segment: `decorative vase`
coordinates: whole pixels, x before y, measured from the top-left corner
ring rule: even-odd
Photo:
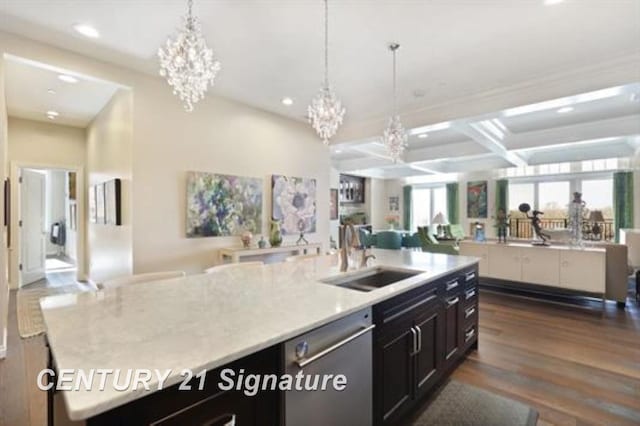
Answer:
[[[586,204],[582,199],[582,194],[578,192],[574,192],[574,197],[569,207],[569,221],[568,226],[570,233],[570,239],[569,243],[571,247],[584,248],[582,230],[584,215],[584,211]]]
[[[276,220],[272,220],[271,223],[271,227],[270,231],[269,242],[272,247],[278,247],[280,246],[282,242],[282,238],[280,222]]]
[[[241,235],[241,239],[244,248],[248,248],[250,247],[253,236],[250,231],[246,231]]]
[[[258,246],[261,250],[262,249],[266,247],[266,241],[265,241],[263,236],[261,236],[259,241],[258,242]]]

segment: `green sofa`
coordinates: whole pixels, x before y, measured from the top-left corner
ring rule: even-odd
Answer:
[[[459,251],[458,247],[452,245],[446,244],[440,244],[434,236],[430,232],[428,227],[418,227],[418,235],[420,240],[422,244],[422,251],[427,252],[444,254],[455,255],[459,255]]]

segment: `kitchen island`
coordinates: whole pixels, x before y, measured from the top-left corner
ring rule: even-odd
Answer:
[[[320,282],[363,273],[363,270],[340,272],[338,266],[325,257],[211,274],[193,275],[177,279],[140,284],[103,291],[50,297],[41,301],[52,358],[56,370],[129,369],[171,370],[160,393],[183,381],[182,370],[211,371],[273,348],[290,339],[373,306],[373,319],[378,325],[373,357],[374,370],[386,367],[374,364],[380,361],[380,352],[391,347],[383,342],[397,331],[412,338],[410,352],[396,361],[406,363],[402,367],[416,374],[421,368],[426,375],[423,381],[410,379],[410,399],[417,398],[419,392],[414,388],[441,377],[459,361],[462,353],[477,346],[477,258],[434,254],[411,251],[372,250],[376,257],[374,268],[384,267],[415,271],[415,275],[392,284],[366,292]],[[92,388],[62,392],[70,420],[93,420],[122,406],[142,403],[155,393],[157,382],[151,382],[151,391],[142,388],[119,391],[108,387],[100,391],[94,381]],[[419,330],[426,330],[425,337],[439,341],[420,361],[416,355],[419,342],[413,337]],[[425,327],[436,315],[418,309],[432,305],[440,320],[429,323],[436,328]],[[382,409],[385,404],[374,395],[374,408]],[[374,393],[380,392],[380,381],[374,377]],[[436,362],[441,367],[438,374],[433,374]],[[456,326],[441,328],[453,320]],[[390,404],[394,395],[383,397]],[[393,325],[393,329],[384,328],[385,323]],[[407,317],[419,312],[422,317]],[[425,371],[429,363],[433,371]],[[395,403],[393,409],[403,404]],[[270,408],[277,410],[277,403]]]

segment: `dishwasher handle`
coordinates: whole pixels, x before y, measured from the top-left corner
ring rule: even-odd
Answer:
[[[367,327],[366,327],[338,342],[325,349],[318,353],[308,358],[302,358],[295,361],[299,368],[303,368],[306,366],[336,350],[363,335],[369,332],[375,328],[375,324],[373,324]]]

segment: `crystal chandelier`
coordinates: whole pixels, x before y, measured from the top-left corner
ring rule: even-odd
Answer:
[[[408,136],[400,120],[397,110],[396,79],[396,52],[401,45],[394,43],[389,46],[389,48],[393,55],[393,108],[392,115],[389,120],[387,127],[384,131],[382,139],[383,144],[385,145],[392,160],[395,164],[400,159],[404,151],[407,146]]]
[[[346,111],[339,100],[331,89],[329,84],[328,69],[328,1],[324,0],[325,10],[325,14],[324,27],[325,31],[324,60],[325,64],[324,77],[324,83],[316,97],[312,100],[311,104],[308,108],[308,114],[309,122],[322,139],[324,144],[328,145],[331,139],[336,133],[338,128],[342,123],[344,115]]]
[[[213,52],[206,44],[198,21],[192,14],[193,0],[188,0],[188,13],[184,20],[183,26],[176,35],[175,40],[168,38],[164,47],[159,47],[158,56],[160,60],[160,75],[166,78],[168,83],[173,89],[173,93],[179,97],[183,103],[186,111],[191,112],[195,103],[202,99],[208,88],[209,83],[213,87],[215,76],[221,68],[220,62],[214,59]]]

